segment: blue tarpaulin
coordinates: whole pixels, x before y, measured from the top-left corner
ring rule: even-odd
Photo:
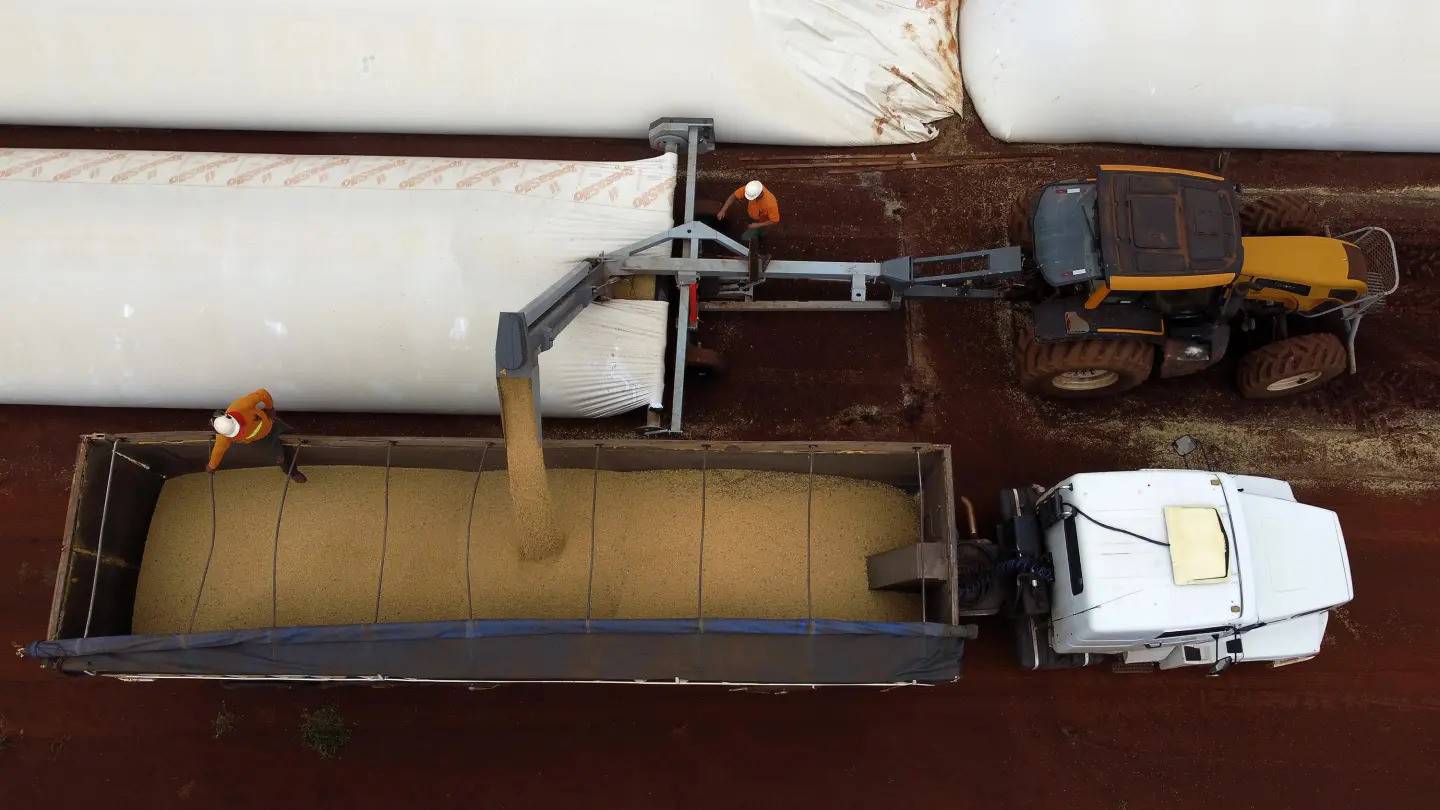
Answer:
[[[53,660],[65,671],[112,674],[280,677],[335,677],[458,680],[676,681],[742,683],[882,683],[950,681],[958,677],[964,641],[972,629],[937,623],[909,623],[746,619],[582,620],[480,620],[251,629],[176,635],[116,636],[34,642],[25,651],[32,657]]]

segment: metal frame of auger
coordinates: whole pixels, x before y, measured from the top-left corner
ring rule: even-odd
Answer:
[[[526,377],[532,382],[537,420],[539,416],[539,355],[552,347],[558,334],[592,301],[603,299],[611,282],[631,275],[673,276],[677,287],[671,394],[668,425],[650,424],[647,435],[682,435],[686,357],[692,324],[691,290],[702,279],[715,279],[732,286],[745,300],[724,303],[731,309],[814,310],[858,310],[895,309],[906,299],[999,298],[1004,292],[993,284],[1021,276],[1021,249],[1015,246],[919,258],[904,256],[878,262],[772,260],[764,263],[758,280],[752,280],[747,247],[694,218],[698,157],[715,149],[713,118],[660,118],[649,126],[649,143],[658,150],[685,155],[684,223],[619,249],[583,260],[521,310],[500,313],[496,343],[496,377]],[[752,301],[753,286],[770,278],[848,283],[849,301]],[[984,262],[984,268],[972,272],[921,274],[920,267],[951,262]],[[882,281],[890,290],[889,300],[869,301],[866,286]],[[700,258],[702,242],[728,254],[728,258]],[[644,253],[666,244],[679,256]]]

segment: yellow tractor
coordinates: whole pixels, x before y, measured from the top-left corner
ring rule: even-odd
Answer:
[[[1018,200],[1010,222],[1011,241],[1024,249],[1027,272],[1024,288],[1031,301],[1033,336],[1022,337],[1018,361],[1022,386],[1030,392],[1059,398],[1087,398],[1121,393],[1154,376],[1166,378],[1195,373],[1214,364],[1239,343],[1250,347],[1238,363],[1240,393],[1249,398],[1274,398],[1313,390],[1355,366],[1354,339],[1362,318],[1399,286],[1394,242],[1385,230],[1370,226],[1336,236],[1316,235],[1314,210],[1292,195],[1259,198],[1242,207],[1238,186],[1217,175],[1185,170],[1125,165],[1100,166],[1094,178],[1051,183]]]

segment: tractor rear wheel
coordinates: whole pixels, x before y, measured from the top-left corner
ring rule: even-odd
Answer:
[[[1042,188],[1019,195],[1012,204],[1007,221],[1007,240],[1010,245],[1020,247],[1028,254],[1034,254],[1032,217],[1036,200],[1044,192]]]
[[[1347,366],[1347,352],[1341,340],[1332,333],[1316,333],[1287,338],[1268,344],[1250,352],[1241,359],[1237,380],[1242,396],[1252,399],[1272,399],[1303,393],[1320,387],[1341,374]]]
[[[1049,397],[1070,399],[1095,398],[1117,394],[1139,385],[1150,376],[1154,361],[1154,348],[1148,344],[1135,340],[1083,340],[1053,343],[1040,343],[1032,339],[1021,343],[1018,359],[1020,384],[1027,392]]]
[[[1257,198],[1246,202],[1241,209],[1240,218],[1242,234],[1250,236],[1302,235],[1316,235],[1321,233],[1319,213],[1311,202],[1297,194],[1276,194]]]
[[[1013,301],[1039,301],[1045,291],[1039,270],[1034,261],[1035,246],[1033,237],[1032,214],[1037,199],[1043,192],[1043,188],[1018,196],[1011,206],[1007,222],[1007,240],[1009,245],[1021,247],[1021,274],[1002,283],[1000,291],[1002,299]]]

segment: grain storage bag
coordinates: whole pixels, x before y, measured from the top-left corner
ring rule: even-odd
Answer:
[[[723,3],[712,0],[551,0],[541,3],[519,0],[259,0],[241,4],[197,4],[190,0],[0,0],[0,123],[642,137],[649,122],[661,116],[714,116],[720,140],[787,144],[856,145],[925,141],[936,133],[929,123],[959,113],[962,104],[954,19],[961,0],[755,0]]]
[[[0,403],[215,408],[263,384],[283,409],[498,414],[494,359],[498,312],[520,309],[583,258],[625,245],[671,227],[675,156],[623,163],[533,160],[0,149],[0,263],[7,288],[0,307]],[[617,300],[589,306],[568,326],[541,360],[542,403],[547,416],[598,417],[661,403],[667,304],[654,301]]]

